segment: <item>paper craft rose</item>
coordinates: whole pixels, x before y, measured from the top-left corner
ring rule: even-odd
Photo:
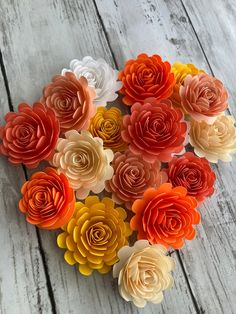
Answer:
[[[121,136],[121,132],[123,128],[121,111],[118,108],[114,107],[107,109],[103,107],[99,107],[94,117],[90,121],[89,130],[94,137],[99,137],[103,140],[103,144],[105,148],[111,148],[114,152],[119,151],[123,151],[127,149],[127,144],[123,140]]]
[[[76,191],[76,195],[78,199],[83,199],[88,196],[89,192],[99,193],[103,191],[105,187],[105,181],[111,179],[113,172],[113,168],[109,165],[113,158],[113,152],[109,149],[104,150],[103,145],[103,141],[97,137],[93,138],[89,131],[83,131],[80,133],[74,130],[65,133],[65,138],[59,138],[56,147],[56,152],[53,157],[52,164],[58,169],[59,173],[63,173],[68,179],[72,188]]]
[[[196,210],[197,204],[196,198],[187,195],[187,190],[183,187],[180,186],[172,188],[171,183],[163,183],[158,189],[150,188],[146,190],[142,199],[136,200],[132,206],[132,210],[135,214],[130,221],[131,230],[138,230],[138,239],[147,239],[152,244],[161,244],[168,248],[172,246],[175,250],[183,247],[185,239],[192,240],[195,236],[196,232],[193,225],[200,223],[200,213]]]
[[[62,174],[58,174],[54,168],[47,168],[42,172],[37,172],[32,175],[29,181],[25,182],[21,190],[23,196],[19,203],[19,208],[26,216],[26,221],[42,229],[56,229],[61,227],[69,221],[73,214],[75,209],[75,202],[74,193],[66,177]]]
[[[113,266],[113,277],[118,279],[119,291],[121,296],[127,301],[131,301],[138,307],[143,308],[148,301],[157,304],[163,300],[163,291],[172,287],[174,282],[174,280],[170,272],[175,268],[175,260],[171,256],[166,256],[167,252],[166,248],[159,244],[153,245],[149,245],[148,241],[144,240],[135,241],[134,247],[125,246],[120,249],[118,253],[119,262]]]
[[[170,162],[166,171],[168,175],[170,184],[171,182],[173,186],[182,186],[186,188],[188,195],[193,196],[197,199],[197,201],[201,202],[207,197],[212,195],[214,191],[214,185],[216,178],[215,174],[211,168],[208,161],[204,158],[200,158],[196,156],[191,152],[187,152],[182,156],[178,158],[173,158]]]
[[[122,138],[129,144],[129,148],[134,154],[141,155],[145,161],[154,163],[157,159],[164,162],[167,162],[171,160],[173,155],[184,150],[184,145],[187,129],[187,125],[183,120],[183,113],[178,109],[174,109],[171,105],[171,100],[163,100],[159,102],[152,98],[144,100],[144,104],[136,103],[131,107],[131,115],[126,115],[123,119],[124,129],[122,132]]]
[[[32,107],[25,103],[23,103],[18,106],[18,112],[10,112],[5,115],[6,125],[0,127],[0,154],[6,155],[11,163],[15,165],[23,164],[28,167],[31,168],[37,167],[40,161],[45,160],[50,160],[59,135],[59,123],[53,111],[40,103],[35,103]]]
[[[93,87],[96,91],[96,95],[93,101],[96,106],[106,106],[107,102],[114,101],[118,96],[117,92],[122,86],[121,82],[117,81],[118,77],[118,71],[110,67],[106,62],[106,61],[100,58],[96,60],[89,56],[87,56],[80,60],[75,59],[70,62],[70,69],[62,69],[62,76],[68,71],[72,71],[76,76],[79,80],[82,76],[86,78],[89,86]]]
[[[146,98],[153,97],[157,100],[168,98],[173,92],[173,87],[175,83],[174,75],[171,71],[171,66],[168,61],[163,62],[160,56],[158,55],[149,56],[145,53],[138,55],[137,59],[132,59],[127,61],[123,70],[119,74],[119,78],[122,82],[123,86],[119,92],[124,95],[123,100],[124,104],[130,106],[137,102],[143,102]]]
[[[194,76],[201,72],[206,73],[202,70],[200,70],[196,68],[193,64],[183,64],[179,62],[177,62],[173,64],[171,68],[171,71],[174,75],[175,79],[175,83],[173,91],[173,93],[170,97],[171,100],[174,106],[181,107],[181,99],[179,93],[180,88],[183,84],[186,77],[188,75]]]
[[[235,120],[233,116],[219,115],[215,121],[212,125],[210,125],[203,121],[202,122],[192,121],[189,136],[190,134],[190,143],[194,148],[194,152],[200,157],[205,157],[209,162],[216,163],[220,160],[227,162],[232,160],[231,154],[236,154],[236,133]]]
[[[124,203],[129,210],[136,199],[142,198],[143,194],[148,187],[157,187],[163,183],[167,181],[167,176],[165,172],[161,171],[161,163],[157,160],[152,164],[149,163],[143,160],[142,156],[137,156],[128,150],[122,154],[118,152],[115,155],[112,164],[114,170],[114,174],[110,181],[106,181],[106,189],[108,192],[112,192],[112,197],[115,202],[119,204]]]
[[[53,109],[60,123],[61,132],[63,133],[69,130],[73,129],[78,131],[87,129],[89,125],[90,118],[94,115],[95,111],[93,104],[93,100],[95,96],[95,92],[93,88],[89,87],[87,80],[83,77],[77,79],[75,75],[71,72],[67,72],[63,75],[57,75],[53,77],[52,82],[45,87],[43,91],[43,97],[41,98],[41,102],[45,103],[49,108]]]
[[[131,233],[128,223],[124,222],[126,218],[126,213],[124,209],[119,207],[115,209],[114,203],[111,199],[106,197],[101,200],[101,202],[97,196],[90,196],[86,198],[85,203],[77,202],[76,205],[76,211],[74,216],[67,225],[63,227],[64,232],[60,234],[57,239],[58,246],[61,248],[67,249],[64,256],[67,263],[71,265],[78,264],[80,273],[84,275],[90,275],[95,270],[103,274],[108,272],[113,264],[115,264],[118,260],[117,253],[120,248],[127,244],[128,237]]]
[[[227,108],[228,104],[228,94],[222,82],[219,80],[205,73],[201,73],[193,77],[189,75],[185,78],[184,83],[180,88],[181,104],[185,112],[186,112],[195,120],[200,121],[204,121],[211,124],[215,121],[217,115],[221,113]]]

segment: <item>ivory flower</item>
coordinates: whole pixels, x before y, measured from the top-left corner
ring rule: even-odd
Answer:
[[[160,303],[163,299],[163,291],[172,287],[174,282],[173,278],[170,272],[175,268],[175,260],[171,257],[166,255],[167,251],[166,248],[159,244],[153,245],[149,245],[148,241],[144,240],[135,241],[134,247],[125,246],[119,250],[118,255],[120,260],[113,268],[113,277],[118,278],[119,291],[121,296],[127,301],[131,301],[138,307],[144,307],[148,301],[155,304]]]
[[[76,191],[76,195],[78,199],[83,199],[91,192],[98,193],[102,192],[105,186],[105,181],[111,179],[113,172],[113,168],[109,165],[113,158],[113,153],[110,149],[104,150],[103,145],[103,141],[97,137],[92,137],[91,133],[87,131],[83,131],[80,133],[74,130],[65,133],[65,139],[59,138],[56,147],[56,152],[53,157],[52,164],[58,169],[59,173],[64,173],[68,179],[72,188]]]
[[[90,196],[86,198],[85,203],[77,202],[74,216],[67,225],[63,227],[64,232],[58,235],[57,242],[59,247],[67,249],[64,256],[67,263],[71,265],[78,264],[80,272],[85,275],[90,275],[95,269],[102,274],[106,273],[110,270],[112,265],[118,261],[117,253],[120,248],[127,244],[128,235],[132,234],[128,223],[124,221],[127,215],[124,209],[120,207],[115,208],[114,203],[111,199],[106,197],[101,200],[101,202],[97,196]]]
[[[118,96],[117,92],[122,86],[121,82],[117,81],[118,77],[118,71],[109,66],[106,61],[100,58],[96,60],[89,56],[87,56],[80,60],[75,59],[70,62],[70,69],[62,69],[62,75],[64,75],[66,71],[70,71],[74,73],[78,79],[84,77],[87,79],[89,86],[95,88],[96,92],[96,96],[93,102],[97,106],[106,106],[107,102],[114,101]]]
[[[236,133],[235,120],[233,116],[227,115],[220,115],[212,125],[210,125],[203,121],[201,122],[191,121],[190,136],[190,143],[194,148],[194,152],[200,157],[205,157],[209,162],[216,163],[220,160],[227,162],[232,160],[231,154],[236,154]]]

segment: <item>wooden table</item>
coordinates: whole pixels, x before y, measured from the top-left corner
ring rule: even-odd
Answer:
[[[24,101],[31,103],[38,99],[45,84],[74,58],[81,58],[86,55],[103,58],[112,65],[121,70],[126,59],[137,56],[140,52],[155,53],[172,62],[177,60],[187,63],[192,63],[221,79],[228,88],[230,95],[230,106],[229,113],[236,115],[236,2],[231,0],[95,0],[0,0],[0,46],[1,50],[0,97],[0,111],[1,123],[4,114],[10,110],[15,110],[19,102]],[[78,271],[64,262],[62,250],[58,249],[55,242],[56,232],[41,231],[26,223],[24,217],[18,210],[19,193],[21,185],[30,174],[20,167],[14,167],[8,164],[5,158],[0,158],[0,247],[1,251],[0,264],[0,312],[9,314],[16,313],[24,314],[33,313],[114,313],[198,313],[225,314],[236,313],[236,212],[235,208],[236,196],[236,158],[230,163],[220,163],[213,167],[217,175],[216,191],[213,197],[205,202],[201,207],[202,223],[198,228],[198,237],[193,241],[187,241],[185,248],[172,254],[177,263],[174,288],[165,293],[165,299],[161,305],[149,305],[143,310],[139,310],[129,303],[124,302],[119,296],[116,283],[110,274],[103,276],[96,274],[85,279]]]

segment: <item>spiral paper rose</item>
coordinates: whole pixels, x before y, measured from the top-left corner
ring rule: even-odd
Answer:
[[[79,271],[84,275],[89,275],[96,269],[102,274],[106,273],[110,270],[112,265],[118,261],[117,253],[120,248],[127,244],[127,239],[131,232],[128,223],[124,222],[126,218],[126,212],[122,207],[114,208],[114,203],[111,199],[106,197],[101,200],[101,202],[97,196],[90,196],[85,199],[85,204],[80,202],[76,203],[76,211],[74,216],[67,225],[63,228],[64,232],[58,235],[57,242],[59,247],[67,249],[64,256],[65,259],[68,264],[73,265],[77,263],[79,264]]]
[[[220,160],[227,162],[232,160],[231,154],[236,154],[236,134],[235,119],[231,116],[219,115],[215,121],[212,125],[210,125],[203,121],[202,122],[192,121],[189,136],[190,134],[190,143],[194,148],[194,152],[200,157],[205,157],[209,162],[216,163]]]
[[[172,287],[174,282],[172,275],[169,273],[175,268],[175,262],[173,258],[169,256],[166,256],[167,252],[166,248],[159,244],[153,245],[149,245],[148,241],[144,240],[135,241],[134,247],[125,246],[119,250],[118,254],[119,262],[113,266],[113,276],[114,278],[118,277],[118,282],[120,295],[127,301],[131,301],[138,307],[144,307],[148,301],[157,304],[163,300],[163,291]]]
[[[112,165],[114,170],[114,174],[110,181],[106,181],[106,187],[107,191],[112,192],[112,197],[115,202],[120,204],[124,203],[127,208],[130,209],[133,202],[137,199],[141,198],[143,194],[148,187],[157,187],[163,183],[167,181],[167,177],[166,172],[160,171],[161,165],[158,160],[151,164],[143,160],[141,156],[134,155],[133,153],[128,150],[124,154],[116,153],[113,160]]]
[[[204,121],[210,124],[214,122],[216,118],[216,116],[223,112],[227,108],[228,104],[228,94],[226,90],[221,81],[209,75],[201,73],[193,77],[189,75],[185,78],[183,86],[180,87],[181,104],[185,112],[186,112],[195,120],[200,121]]]
[[[168,175],[169,179],[173,186],[182,186],[187,189],[188,195],[193,196],[200,202],[204,200],[206,196],[207,197],[212,195],[214,191],[214,185],[216,177],[210,166],[208,161],[204,158],[200,158],[196,156],[192,153],[189,152],[178,158],[173,158],[171,162],[170,162],[166,171]]]
[[[174,75],[171,71],[171,67],[168,61],[163,62],[160,56],[158,55],[149,56],[145,54],[140,54],[136,59],[132,59],[127,61],[123,70],[119,74],[119,78],[122,82],[123,86],[119,93],[124,94],[123,101],[124,103],[129,106],[136,102],[143,102],[146,98],[153,97],[157,100],[168,98],[172,93],[175,82]]]
[[[80,133],[74,130],[65,133],[65,139],[61,138],[58,141],[56,148],[56,152],[53,158],[52,164],[58,169],[59,173],[64,173],[68,179],[72,188],[76,191],[76,198],[83,199],[91,192],[98,193],[102,192],[105,187],[105,181],[111,179],[113,172],[113,168],[109,165],[113,158],[113,153],[110,149],[104,150],[103,145],[103,141],[97,137],[93,138],[89,131],[83,131]]]
[[[113,101],[118,97],[117,92],[122,86],[121,82],[117,81],[118,77],[118,71],[111,68],[106,62],[106,61],[100,58],[96,60],[89,56],[87,56],[80,60],[75,59],[70,62],[70,70],[64,69],[62,71],[63,76],[67,71],[71,71],[75,74],[78,79],[84,76],[87,80],[89,85],[90,86],[96,89],[96,96],[93,101],[96,106],[106,106],[106,103]]]
[[[146,190],[142,199],[136,200],[132,206],[132,210],[136,215],[130,220],[131,230],[138,230],[138,239],[147,239],[152,244],[161,244],[168,248],[170,246],[176,249],[183,247],[184,243],[184,239],[192,240],[195,236],[196,232],[193,225],[200,223],[200,213],[196,210],[197,204],[196,198],[187,195],[187,190],[183,187],[179,186],[172,189],[172,185],[169,183],[163,183],[158,189],[150,188]]]
[[[195,76],[196,75],[200,72],[205,72],[202,70],[200,70],[196,68],[193,64],[183,64],[179,62],[177,62],[172,65],[171,71],[174,75],[175,79],[175,83],[173,91],[173,93],[170,97],[170,98],[172,101],[174,106],[181,107],[181,99],[179,93],[180,88],[183,84],[184,80],[185,79],[187,75]]]
[[[107,109],[103,107],[99,107],[95,116],[91,119],[90,124],[89,130],[94,137],[99,137],[103,140],[103,144],[105,148],[111,148],[114,152],[119,151],[123,151],[127,148],[127,144],[123,140],[121,136],[121,131],[123,128],[121,111],[118,108],[114,107]]]
[[[18,106],[18,112],[8,112],[5,117],[6,125],[0,127],[0,150],[0,154],[6,155],[12,164],[17,165],[22,163],[29,168],[37,167],[40,161],[45,160],[50,160],[59,135],[59,123],[53,111],[40,103],[35,103],[32,107],[25,103],[23,103]]]
[[[51,83],[47,85],[44,89],[43,94],[41,101],[46,104],[49,108],[53,109],[60,123],[61,133],[74,129],[80,131],[88,128],[90,119],[95,113],[95,109],[93,105],[93,100],[95,96],[95,92],[93,88],[89,87],[87,80],[83,77],[77,79],[75,75],[71,72],[67,72],[63,75],[65,76],[59,75],[54,76]]]
[[[37,172],[33,174],[29,181],[25,182],[21,190],[23,196],[19,203],[19,208],[26,216],[26,220],[30,223],[44,229],[56,229],[61,227],[68,222],[73,215],[75,208],[75,202],[74,193],[66,177],[62,174],[58,174],[54,168],[46,168],[44,172]]]
[[[183,115],[179,109],[172,108],[170,100],[163,100],[159,102],[152,98],[145,100],[144,104],[136,103],[131,107],[131,115],[126,115],[123,119],[124,129],[122,132],[122,136],[125,141],[130,144],[129,148],[134,154],[141,155],[145,161],[153,163],[157,159],[164,162],[170,161],[174,153],[180,153],[184,148],[184,144],[187,128],[187,124],[182,121]]]

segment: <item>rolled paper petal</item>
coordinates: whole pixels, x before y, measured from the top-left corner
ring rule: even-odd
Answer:
[[[174,75],[171,71],[171,65],[166,61],[162,61],[161,57],[158,55],[149,56],[145,53],[138,55],[137,59],[132,59],[127,61],[123,70],[119,74],[119,80],[122,80],[123,86],[119,92],[124,95],[123,100],[124,104],[130,106],[137,102],[143,102],[146,98],[151,97],[155,98],[157,100],[168,98],[172,93],[175,82]]]
[[[150,245],[147,240],[137,240],[133,247],[125,246],[120,249],[118,253],[119,260],[120,261],[113,266],[113,277],[118,279],[118,283],[120,295],[127,301],[131,301],[138,307],[144,307],[148,301],[155,304],[162,302],[163,298],[163,291],[172,287],[174,282],[173,278],[170,272],[175,268],[175,262],[173,258],[169,256],[166,256],[167,251],[165,247],[159,244]]]
[[[56,229],[61,227],[71,219],[75,209],[75,204],[74,191],[69,185],[67,178],[62,174],[58,174],[54,168],[47,168],[42,172],[37,172],[33,174],[29,181],[25,182],[21,190],[23,196],[19,203],[19,208],[26,216],[26,221],[43,229]]]
[[[102,274],[109,272],[113,264],[115,264],[118,260],[117,252],[122,247],[128,243],[128,237],[131,233],[129,224],[124,221],[126,218],[125,210],[121,208],[115,208],[115,204],[111,199],[106,197],[101,200],[96,196],[88,196],[83,204],[82,202],[76,202],[76,210],[73,217],[68,224],[63,227],[63,232],[57,236],[57,243],[60,248],[66,249],[64,257],[67,263],[71,265],[77,264],[81,274],[88,276],[95,270],[96,270]]]
[[[152,244],[162,244],[167,248],[172,247],[176,249],[183,247],[185,239],[192,240],[195,236],[196,232],[193,225],[200,223],[200,215],[196,208],[198,203],[195,198],[187,195],[187,190],[181,186],[174,187],[173,189],[171,183],[163,183],[158,189],[150,188],[146,190],[142,199],[135,201],[132,207],[132,210],[135,214],[130,221],[131,229],[138,231],[138,239],[147,239]]]

